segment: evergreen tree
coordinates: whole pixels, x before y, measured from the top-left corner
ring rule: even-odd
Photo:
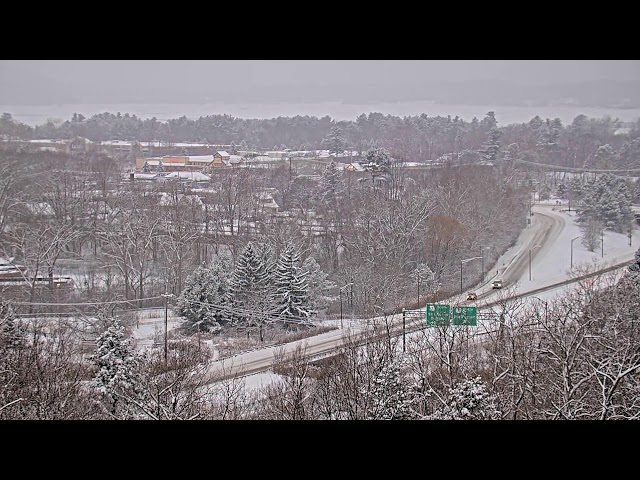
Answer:
[[[269,271],[268,248],[264,244],[258,245],[250,241],[240,253],[230,280],[229,296],[234,310],[233,320],[236,324],[247,325],[255,325],[259,323],[264,323],[271,313],[273,303]]]
[[[472,379],[468,379],[458,383],[450,391],[444,407],[438,410],[428,417],[428,419],[444,420],[495,420],[501,418],[501,414],[495,404],[495,396],[491,395],[487,392],[487,385],[478,377]]]
[[[302,269],[306,274],[308,288],[307,293],[308,303],[311,309],[316,311],[329,306],[330,300],[327,295],[327,292],[336,287],[335,283],[327,280],[328,274],[323,271],[315,258],[310,256],[302,263]]]
[[[199,266],[186,280],[184,289],[177,301],[177,309],[180,315],[184,317],[190,331],[217,333],[222,330],[221,322],[231,318],[229,295],[229,284],[232,267],[231,262],[225,257],[218,257],[209,267]]]
[[[495,112],[491,111],[489,111],[480,123],[480,125],[483,129],[484,131],[488,132],[494,129],[497,129],[497,124],[498,124],[497,120],[495,116]]]
[[[336,199],[341,189],[340,187],[341,183],[341,171],[337,169],[337,164],[333,159],[325,168],[319,183],[318,192],[318,196],[321,202],[328,203],[332,205],[335,204]]]
[[[254,242],[254,246],[256,254],[258,258],[264,266],[264,273],[266,277],[265,281],[267,286],[272,285],[273,282],[272,279],[276,261],[274,259],[274,254],[273,249],[270,244],[266,241],[261,241],[259,242]]]
[[[601,169],[615,169],[618,162],[616,153],[612,147],[608,144],[599,146],[595,154],[595,167]]]
[[[506,149],[504,153],[504,161],[510,163],[511,163],[516,160],[520,159],[520,149],[518,144],[516,143],[511,143]]]
[[[640,137],[629,141],[625,142],[620,149],[619,157],[620,161],[620,166],[623,168],[630,168],[635,169],[640,168]]]
[[[391,158],[388,151],[383,148],[371,148],[366,153],[365,158],[365,162],[363,166],[366,171],[371,172],[371,179],[375,186],[376,178],[388,181],[391,179]]]
[[[640,275],[640,248],[635,252],[635,256],[634,261],[628,268],[628,271],[631,272],[636,275]]]
[[[371,398],[367,413],[367,419],[372,420],[406,420],[415,418],[416,414],[411,406],[414,398],[411,387],[406,377],[402,376],[402,362],[394,358],[393,360],[383,363],[374,379],[372,388],[369,393]]]
[[[634,219],[632,208],[632,197],[623,178],[608,173],[602,175],[595,180],[589,180],[582,185],[579,195],[581,206],[577,219],[577,223],[585,223],[592,220],[598,222],[619,232],[623,232]]]
[[[559,198],[566,198],[567,192],[567,188],[564,183],[560,183],[557,185],[556,192],[556,196]]]
[[[129,340],[125,339],[125,329],[117,317],[112,319],[112,323],[96,340],[96,351],[92,359],[97,368],[97,372],[94,378],[94,384],[98,392],[103,395],[103,399],[111,415],[117,418],[128,418],[132,415],[128,407],[130,399],[138,397],[143,390],[142,386],[143,380],[140,365],[140,360]]]
[[[15,313],[11,304],[1,299],[0,300],[0,351],[19,348],[26,345],[26,341],[25,337],[26,333],[26,328],[16,321]]]
[[[487,134],[487,138],[480,151],[481,154],[484,161],[494,163],[497,159],[500,147],[500,143],[499,140],[501,136],[501,133],[498,129],[494,127]]]
[[[159,162],[157,168],[157,172],[160,173],[164,172],[165,170],[162,160],[159,160]]]
[[[148,163],[149,162],[145,160],[145,162],[142,168],[142,171],[145,173],[150,173],[151,169]]]
[[[307,319],[312,313],[309,303],[308,294],[307,272],[300,267],[300,253],[291,246],[287,246],[280,256],[274,274],[274,284],[276,291],[276,302],[278,314],[290,321],[292,317],[301,321]]]
[[[326,141],[328,148],[330,153],[337,155],[343,153],[345,149],[345,143],[343,138],[341,129],[334,125],[331,129],[329,136]]]

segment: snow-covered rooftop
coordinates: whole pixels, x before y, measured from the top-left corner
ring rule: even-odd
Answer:
[[[165,176],[168,178],[175,178],[188,180],[199,181],[206,181],[211,180],[209,176],[199,172],[185,171],[183,172],[170,172]]]
[[[190,156],[188,157],[188,161],[194,163],[203,163],[207,164],[212,162],[213,160],[213,155],[200,155],[196,156]]]

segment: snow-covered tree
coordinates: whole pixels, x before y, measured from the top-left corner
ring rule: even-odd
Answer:
[[[159,160],[157,167],[157,172],[160,173],[164,172],[165,170],[162,160]]]
[[[418,297],[421,291],[424,293],[428,291],[428,287],[430,287],[434,279],[435,275],[427,263],[419,263],[416,267],[410,274],[414,284],[417,287]],[[425,299],[424,295],[422,298]]]
[[[342,136],[342,132],[340,128],[336,126],[333,126],[328,137],[325,142],[329,150],[329,152],[337,155],[342,153],[345,149],[345,142]]]
[[[268,241],[260,241],[258,242],[254,242],[254,246],[256,254],[258,258],[264,266],[264,273],[266,276],[266,282],[268,285],[272,284],[272,280],[273,274],[275,267],[276,261],[274,258],[274,251],[271,245]]]
[[[640,248],[635,252],[635,256],[634,261],[628,268],[628,271],[631,272],[636,275],[640,275]]]
[[[230,298],[233,308],[233,318],[234,322],[247,325],[263,324],[272,313],[273,294],[269,269],[270,269],[268,254],[269,248],[264,244],[256,244],[250,241],[243,249],[238,258],[229,283],[230,287]]]
[[[454,388],[450,389],[449,395],[443,408],[437,410],[426,419],[447,420],[493,420],[501,418],[501,414],[495,403],[495,396],[490,394],[487,390],[487,385],[478,377],[471,379],[467,379],[456,384]]]
[[[519,145],[516,143],[512,143],[507,146],[504,152],[504,161],[510,163],[516,160],[520,159],[521,154]]]
[[[119,317],[112,318],[112,323],[96,340],[96,351],[91,358],[97,368],[97,372],[94,378],[94,384],[98,392],[103,395],[103,400],[110,414],[117,418],[129,418],[131,413],[128,407],[130,400],[139,396],[142,391],[143,378],[140,365],[140,357],[136,352],[130,341],[125,338],[125,328],[120,322]]]
[[[274,285],[276,289],[276,297],[277,313],[289,321],[305,321],[312,313],[309,303],[308,293],[307,272],[302,269],[300,265],[300,254],[293,246],[287,246],[280,256],[278,260],[274,274]]]
[[[372,420],[407,420],[416,418],[416,414],[412,407],[414,399],[413,390],[411,385],[407,377],[403,375],[402,370],[403,362],[398,359],[393,359],[382,364],[374,379],[372,389],[368,392],[371,397],[367,411],[367,419]]]
[[[480,126],[487,132],[493,129],[497,128],[498,122],[495,116],[495,112],[493,111],[489,111],[486,115],[480,122]]]
[[[599,146],[596,152],[594,160],[595,160],[595,167],[601,169],[615,169],[618,159],[617,154],[614,150],[609,144]]]
[[[582,206],[577,220],[580,224],[594,220],[619,232],[626,230],[634,217],[632,209],[632,197],[623,178],[608,173],[602,175],[595,180],[588,181],[583,186],[583,192],[580,196]]]
[[[485,142],[480,150],[483,160],[489,162],[493,163],[497,159],[500,147],[500,142],[501,132],[495,127],[487,132],[487,137]]]
[[[15,313],[11,304],[1,299],[0,300],[0,350],[11,349],[17,348],[25,345],[25,340],[26,330],[20,323],[16,321]]]
[[[323,271],[314,257],[310,256],[303,261],[302,270],[306,273],[306,277],[308,286],[307,295],[309,307],[313,310],[317,310],[328,307],[331,301],[326,294],[336,286],[334,282],[327,280],[328,274]]]
[[[318,191],[318,197],[322,203],[326,202],[332,204],[333,204],[341,190],[341,171],[337,169],[337,164],[333,159],[325,168],[319,182]]]
[[[389,152],[383,148],[372,148],[367,151],[365,155],[365,160],[364,167],[368,171],[384,174],[390,172],[391,160]]]
[[[374,187],[378,181],[390,182],[392,174],[391,169],[391,157],[388,151],[383,148],[371,148],[366,152],[365,159],[363,166],[365,170],[371,173],[371,181]],[[360,178],[359,181],[364,181],[364,178]]]
[[[151,169],[148,163],[149,162],[145,160],[143,167],[142,166],[142,171],[145,173],[150,173],[151,171]]]
[[[632,168],[636,169],[640,167],[640,137],[633,139],[624,143],[620,149],[619,157],[620,161],[620,166],[626,168]]]
[[[219,333],[222,329],[221,322],[230,318],[229,283],[233,265],[227,257],[217,257],[211,265],[198,267],[186,280],[185,287],[177,301],[177,309],[180,315],[184,317],[188,325],[189,330],[201,332]]]

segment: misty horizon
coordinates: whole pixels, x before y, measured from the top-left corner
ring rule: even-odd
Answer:
[[[566,105],[618,108],[640,108],[640,61],[634,60],[256,60],[1,60],[0,65],[0,105],[164,104],[243,103],[249,104],[338,102],[351,105],[404,102],[430,102],[455,105],[537,106]]]

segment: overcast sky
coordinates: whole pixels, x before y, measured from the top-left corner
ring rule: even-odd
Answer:
[[[425,100],[470,102],[475,98],[483,102],[494,97],[497,102],[537,96],[543,86],[603,81],[614,81],[640,84],[640,61],[636,60],[0,60],[0,103],[8,105],[25,103],[60,103],[179,102],[226,101],[232,102],[331,101],[355,102]],[[457,83],[459,90],[449,87]]]

